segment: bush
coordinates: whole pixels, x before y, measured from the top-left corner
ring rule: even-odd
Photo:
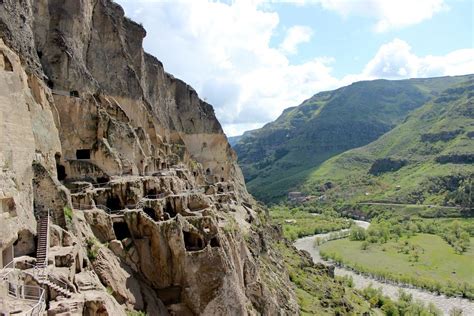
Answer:
[[[353,241],[364,241],[366,238],[366,233],[365,229],[361,227],[356,226],[351,228],[349,236],[349,239]]]

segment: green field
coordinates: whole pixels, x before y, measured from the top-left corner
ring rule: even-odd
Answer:
[[[321,254],[363,272],[379,275],[385,278],[409,283],[435,291],[439,291],[451,295],[462,295],[472,297],[474,290],[474,246],[472,246],[463,254],[456,254],[453,248],[446,243],[440,236],[428,234],[419,234],[409,238],[402,238],[398,242],[390,241],[384,244],[370,244],[366,250],[362,250],[362,241],[351,241],[347,238],[328,242],[321,246]],[[406,241],[417,247],[419,256],[417,261],[410,255],[399,250]],[[474,244],[474,238],[471,238],[471,245]]]
[[[292,241],[302,237],[322,233],[341,230],[342,229],[349,228],[352,224],[352,220],[336,216],[339,214],[326,212],[322,214],[312,213],[305,210],[300,210],[300,208],[293,208],[286,206],[279,205],[271,208],[270,211],[271,216],[274,223],[282,225],[284,236]]]

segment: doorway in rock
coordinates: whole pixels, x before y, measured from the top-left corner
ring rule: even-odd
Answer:
[[[113,229],[116,236],[117,240],[122,240],[126,238],[130,238],[132,237],[129,229],[127,223],[123,222],[114,222],[113,225]]]
[[[58,151],[55,155],[55,159],[57,172],[57,177],[59,181],[61,181],[65,179],[67,175],[66,176],[65,168],[60,162],[61,155]]]
[[[110,210],[116,211],[124,209],[124,207],[121,202],[120,199],[116,196],[112,196],[107,198],[106,205]]]
[[[149,207],[145,207],[144,209],[143,207],[143,211],[150,217],[155,221],[158,221],[159,220],[154,209]]]
[[[173,218],[177,215],[175,211],[173,205],[172,207],[171,201],[168,200],[165,207],[164,212],[168,213],[170,216],[170,218]]]
[[[187,251],[196,251],[204,249],[205,245],[203,238],[198,234],[196,233],[183,231],[183,235],[184,239],[185,247]]]

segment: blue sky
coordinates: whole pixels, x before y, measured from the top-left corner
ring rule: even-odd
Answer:
[[[225,131],[229,136],[238,135],[249,129],[257,128],[277,117],[284,108],[297,105],[317,92],[337,88],[355,81],[380,78],[397,79],[474,73],[473,0],[305,0],[285,1],[242,0],[228,1],[194,0],[169,1],[159,0],[115,0],[124,7],[127,16],[143,24],[148,31],[144,43],[145,49],[163,62],[167,71],[191,84],[205,100],[212,104]]]

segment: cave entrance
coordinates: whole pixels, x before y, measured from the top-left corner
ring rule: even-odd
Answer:
[[[217,237],[213,237],[210,241],[211,248],[212,247],[220,247],[220,243]]]
[[[127,224],[124,222],[114,222],[113,225],[113,229],[115,233],[117,240],[122,240],[126,238],[130,238],[132,237],[129,229]]]
[[[110,181],[109,177],[105,176],[99,176],[101,177],[97,177],[96,182],[99,185],[103,185],[109,182]]]
[[[65,179],[67,175],[66,176],[65,168],[64,166],[60,164],[60,161],[61,155],[58,151],[55,155],[55,159],[57,172],[57,176],[59,181],[61,181]]]
[[[208,167],[206,170],[206,175],[211,175],[211,171]]]
[[[149,207],[145,207],[143,210],[147,215],[155,221],[158,221],[159,220],[154,209]]]
[[[58,180],[61,181],[65,180],[67,175],[64,166],[60,164],[56,164],[57,174]]]
[[[191,232],[189,232],[183,231],[183,236],[186,250],[189,251],[197,251],[201,250],[205,248],[205,244],[203,238],[198,234]]]
[[[147,190],[146,195],[147,196],[154,197],[158,195],[157,190],[154,188]]]
[[[110,210],[112,210],[116,211],[124,209],[124,207],[121,202],[119,198],[116,196],[112,196],[107,198],[106,205]]]
[[[170,215],[170,218],[172,218],[176,216],[177,215],[175,211],[173,205],[172,207],[171,201],[168,200],[166,203],[166,205],[164,211]]]
[[[76,151],[76,159],[81,160],[86,160],[90,159],[91,155],[91,150],[89,149],[79,149],[77,150]]]

